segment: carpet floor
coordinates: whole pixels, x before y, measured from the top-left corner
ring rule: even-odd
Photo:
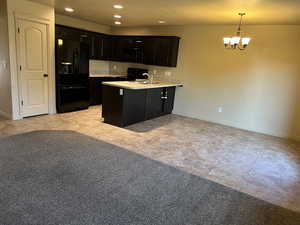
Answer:
[[[72,131],[37,131],[0,139],[0,224],[11,225],[95,225],[199,225],[300,225],[300,214],[274,205],[197,176],[185,172],[118,147]]]

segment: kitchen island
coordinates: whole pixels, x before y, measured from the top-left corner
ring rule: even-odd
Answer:
[[[124,127],[139,122],[172,113],[174,103],[176,87],[182,87],[182,84],[165,82],[154,82],[150,83],[129,81],[117,81],[113,82],[103,82],[102,95],[103,95],[102,110],[102,117],[104,118],[104,122],[115,126]]]

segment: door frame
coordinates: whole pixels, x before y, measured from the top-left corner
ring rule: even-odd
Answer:
[[[46,37],[47,35],[47,52],[48,74],[49,74],[48,81],[49,79],[48,86],[48,114],[56,114],[55,86],[55,56],[54,52],[55,46],[54,40],[55,42],[54,35],[55,31],[54,30],[54,20],[53,22],[48,19],[36,17],[31,15],[25,14],[15,13],[14,20],[15,26],[15,57],[16,55],[15,73],[12,71],[12,96],[16,96],[12,99],[13,103],[13,108],[15,108],[13,115],[13,119],[23,119],[21,112],[21,95],[20,78],[21,74],[19,69],[20,67],[20,53],[18,50],[18,46],[20,46],[20,42],[18,34],[18,21],[21,20],[44,24],[46,25],[47,32]],[[13,77],[14,73],[16,77]]]

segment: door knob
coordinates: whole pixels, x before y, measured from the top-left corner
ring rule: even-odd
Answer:
[[[42,75],[46,78],[47,76],[48,78],[48,74],[47,74]]]

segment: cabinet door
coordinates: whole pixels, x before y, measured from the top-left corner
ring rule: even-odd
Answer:
[[[95,34],[91,34],[90,37],[90,59],[97,59],[97,52],[98,48],[99,48],[97,44],[98,44],[97,41],[97,35]]]
[[[120,88],[103,85],[102,90],[103,97],[102,108],[102,117],[104,118],[104,122],[118,126],[124,126],[123,117],[123,95],[120,95]]]
[[[143,63],[146,64],[151,65],[155,65],[155,57],[156,53],[155,38],[147,37],[145,38],[144,39],[143,59]]]
[[[136,55],[133,45],[134,47],[134,38],[128,37],[119,37],[120,44],[121,60],[125,62],[135,62],[136,60]]]
[[[169,88],[164,88],[163,93],[163,112],[164,114],[168,114],[172,113],[174,105],[175,93],[175,89],[177,88],[173,87],[167,87]]]
[[[91,59],[102,60],[106,59],[105,53],[104,51],[105,39],[105,35],[99,34],[92,34],[91,40],[90,53],[90,57]]]
[[[123,111],[123,121],[124,121],[123,125],[126,126],[135,123],[140,122],[145,120],[145,114],[146,108],[145,101],[146,103],[147,90],[137,90],[123,89],[124,100]]]
[[[163,96],[163,88],[152,88],[154,89],[149,89],[147,90],[146,109],[146,119],[149,119],[157,117],[163,114],[163,109],[164,111],[162,98]]]
[[[175,37],[149,37],[145,40],[144,55],[144,59],[143,63],[145,64],[163,66],[176,67],[177,63],[178,52],[179,44],[179,38]]]
[[[101,59],[104,60],[111,60],[111,56],[112,48],[113,47],[112,44],[111,39],[109,35],[104,35],[102,38],[103,42],[101,43],[103,43],[102,48],[102,55]]]
[[[168,66],[169,64],[170,56],[171,52],[171,44],[169,40],[165,38],[156,38],[155,43],[155,65],[164,66]]]
[[[112,36],[111,39],[110,38],[112,48],[111,49],[111,60],[116,61],[122,61],[122,43],[123,45],[121,38],[120,38],[117,36]]]

